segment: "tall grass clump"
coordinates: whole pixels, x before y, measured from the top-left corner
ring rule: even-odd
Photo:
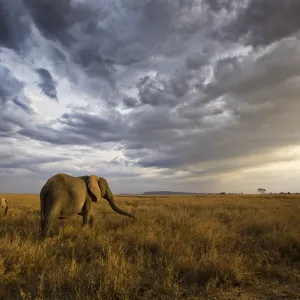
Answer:
[[[68,222],[52,237],[40,242],[39,237],[39,204],[38,195],[4,195],[10,202],[8,215],[0,221],[0,299],[209,299],[296,299],[300,293],[300,197],[296,195],[282,196],[276,195],[178,196],[136,196],[129,197],[115,196],[119,206],[135,213],[138,219],[134,220],[119,215],[112,211],[106,202],[96,205],[96,222],[94,228],[81,228],[82,221],[80,217]]]

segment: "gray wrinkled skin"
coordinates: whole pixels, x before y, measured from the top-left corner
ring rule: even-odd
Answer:
[[[132,215],[120,209],[115,203],[113,195],[107,182],[104,178],[95,175],[75,177],[62,173],[55,175],[49,179],[41,189],[40,196],[41,238],[48,237],[56,219],[68,219],[79,214],[83,219],[83,225],[87,224],[92,225],[94,219],[92,202],[97,202],[101,199],[107,200],[111,208],[117,213],[125,216],[135,218]]]
[[[8,201],[3,197],[1,197],[0,200],[0,218],[7,214],[8,208]]]

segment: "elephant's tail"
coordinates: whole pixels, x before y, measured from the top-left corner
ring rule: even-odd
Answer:
[[[44,214],[43,209],[44,211],[43,203],[43,199],[41,195],[40,196],[40,218],[42,222],[44,219]]]
[[[48,188],[48,183],[46,183],[41,190],[40,195],[40,217],[42,222],[44,219],[44,211],[45,207],[44,207],[46,203],[45,202],[47,196]]]

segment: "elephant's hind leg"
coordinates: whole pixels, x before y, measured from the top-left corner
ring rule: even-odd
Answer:
[[[44,218],[46,219],[42,220],[41,225],[41,237],[44,238],[49,237],[50,234],[53,226],[53,221],[48,218]]]
[[[46,232],[45,227],[45,221],[43,218],[40,222],[40,229],[41,231],[40,232],[41,238],[47,237],[45,235],[45,230]]]
[[[55,223],[58,219],[59,215],[59,212],[55,211],[51,211],[48,215],[47,214],[41,222],[41,235],[44,239],[44,237],[49,237]]]
[[[49,218],[45,218],[45,219],[41,221],[41,238],[45,238],[49,236],[52,228],[50,227],[52,227],[48,219]]]

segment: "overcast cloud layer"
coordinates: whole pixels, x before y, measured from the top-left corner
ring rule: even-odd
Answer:
[[[300,164],[300,131],[299,126],[300,104],[300,0],[114,0],[44,0],[0,0],[0,192],[38,192],[48,177],[60,172],[77,175],[94,174],[106,177],[115,193],[136,193],[151,190],[165,190],[199,192],[255,192],[260,186],[274,192],[284,191],[299,192]]]

